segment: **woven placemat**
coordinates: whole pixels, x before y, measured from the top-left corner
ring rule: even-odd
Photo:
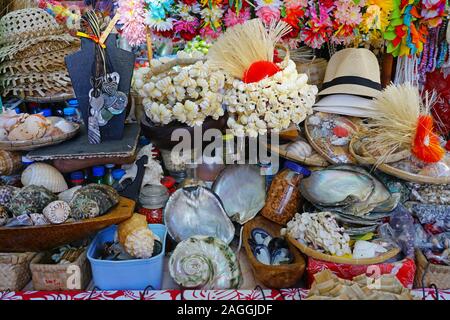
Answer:
[[[38,149],[28,153],[27,157],[35,161],[41,161],[63,159],[83,159],[109,157],[131,157],[136,151],[140,130],[140,126],[137,124],[126,124],[124,131],[124,137],[120,140],[112,140],[103,142],[99,144],[89,144],[88,141],[86,126],[82,126],[80,134],[75,138],[62,144]]]

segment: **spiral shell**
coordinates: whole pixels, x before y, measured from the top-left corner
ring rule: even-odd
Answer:
[[[59,224],[65,222],[68,218],[71,212],[70,206],[65,202],[63,201],[58,200],[53,202],[52,202],[46,206],[43,210],[43,214],[50,223],[55,224]]]
[[[179,243],[175,249],[169,261],[169,269],[171,277],[180,285],[186,288],[201,288],[206,290],[225,289],[238,289],[242,282],[242,276],[237,258],[235,254],[226,243],[217,238],[205,236],[193,236]]]
[[[67,190],[68,186],[64,178],[60,172],[55,168],[50,165],[43,163],[33,163],[24,170],[22,174],[21,181],[24,186],[33,185],[42,186],[55,193],[58,193]]]
[[[81,186],[76,186],[62,192],[58,194],[58,199],[62,201],[64,201],[68,203],[71,201],[76,191],[83,187]]]
[[[140,258],[144,259],[152,257],[154,249],[154,245],[155,237],[152,231],[148,227],[145,216],[140,214],[134,214],[131,218],[125,221],[119,225],[118,230],[118,237],[119,241],[122,245],[127,253],[136,258]]]
[[[10,212],[15,216],[18,216],[24,214],[39,213],[50,203],[56,200],[58,198],[47,189],[41,186],[29,185],[17,191],[12,197],[7,207]]]
[[[6,151],[4,150],[0,150],[0,175],[10,175],[17,171],[22,166],[21,157],[19,153]]]
[[[75,192],[69,204],[72,211],[71,216],[76,220],[91,218],[101,215],[107,212],[108,210],[119,202],[119,195],[115,189],[106,185],[90,184],[76,191]]]
[[[312,147],[306,142],[301,140],[293,143],[288,146],[286,150],[289,153],[300,158],[307,158],[311,156],[312,154]]]

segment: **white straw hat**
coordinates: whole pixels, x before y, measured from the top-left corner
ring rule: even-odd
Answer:
[[[331,58],[327,66],[323,85],[319,95],[341,94],[348,94],[369,97],[375,97],[381,91],[380,71],[377,59],[375,55],[370,50],[362,48],[349,48],[336,52]]]
[[[372,103],[372,99],[369,99],[354,95],[344,94],[332,94],[334,95],[329,95],[322,98],[313,106],[313,110],[322,112],[338,114],[350,116],[361,117],[370,117],[376,115],[377,113]]]

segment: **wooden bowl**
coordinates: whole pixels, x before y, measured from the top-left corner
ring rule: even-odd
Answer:
[[[80,130],[80,124],[73,123],[75,128],[73,131],[66,133],[53,137],[45,137],[38,139],[34,140],[18,141],[0,141],[0,149],[10,151],[28,151],[47,146],[58,144],[62,142],[70,139],[74,137]]]
[[[92,234],[113,224],[117,224],[130,218],[134,212],[135,202],[127,198],[121,197],[120,202],[106,214],[95,218],[75,222],[65,223],[57,225],[30,226],[26,227],[0,227],[0,252],[34,252],[47,250],[85,238]]]
[[[147,117],[144,117],[141,121],[142,134],[149,139],[154,145],[160,149],[172,149],[176,145],[184,140],[176,141],[171,141],[171,137],[173,132],[178,129],[184,129],[188,131],[191,137],[191,144],[194,149],[194,128],[182,123],[177,121],[173,121],[167,125],[159,126],[152,125]],[[221,131],[226,127],[228,116],[226,113],[225,115],[217,120],[212,119],[211,117],[207,117],[201,127],[200,133],[202,134],[201,139],[203,134],[207,129],[217,129]],[[204,145],[207,145],[211,142],[204,142]]]
[[[261,228],[265,230],[273,237],[279,237],[280,235],[281,226],[261,216],[257,216],[244,225],[243,234],[243,243],[254,274],[257,279],[267,287],[278,289],[291,287],[296,285],[303,275],[306,267],[306,261],[302,255],[292,244],[288,243],[289,249],[294,257],[294,263],[274,266],[261,264],[255,257],[248,242],[251,237],[251,231],[255,228]]]
[[[385,261],[394,257],[400,252],[400,248],[394,248],[383,254],[379,256],[373,258],[369,258],[357,259],[334,256],[323,253],[313,249],[301,243],[292,237],[288,235],[287,238],[291,244],[292,244],[296,247],[303,253],[307,256],[315,259],[334,263],[356,265],[366,265],[377,264],[385,262]]]

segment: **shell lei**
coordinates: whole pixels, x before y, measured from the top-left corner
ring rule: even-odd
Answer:
[[[234,289],[239,288],[242,282],[242,276],[237,258],[228,245],[219,239],[213,237],[203,236],[194,236],[183,241],[178,244],[169,260],[169,269],[171,277],[180,285],[186,288],[201,288],[206,290],[223,289]]]

